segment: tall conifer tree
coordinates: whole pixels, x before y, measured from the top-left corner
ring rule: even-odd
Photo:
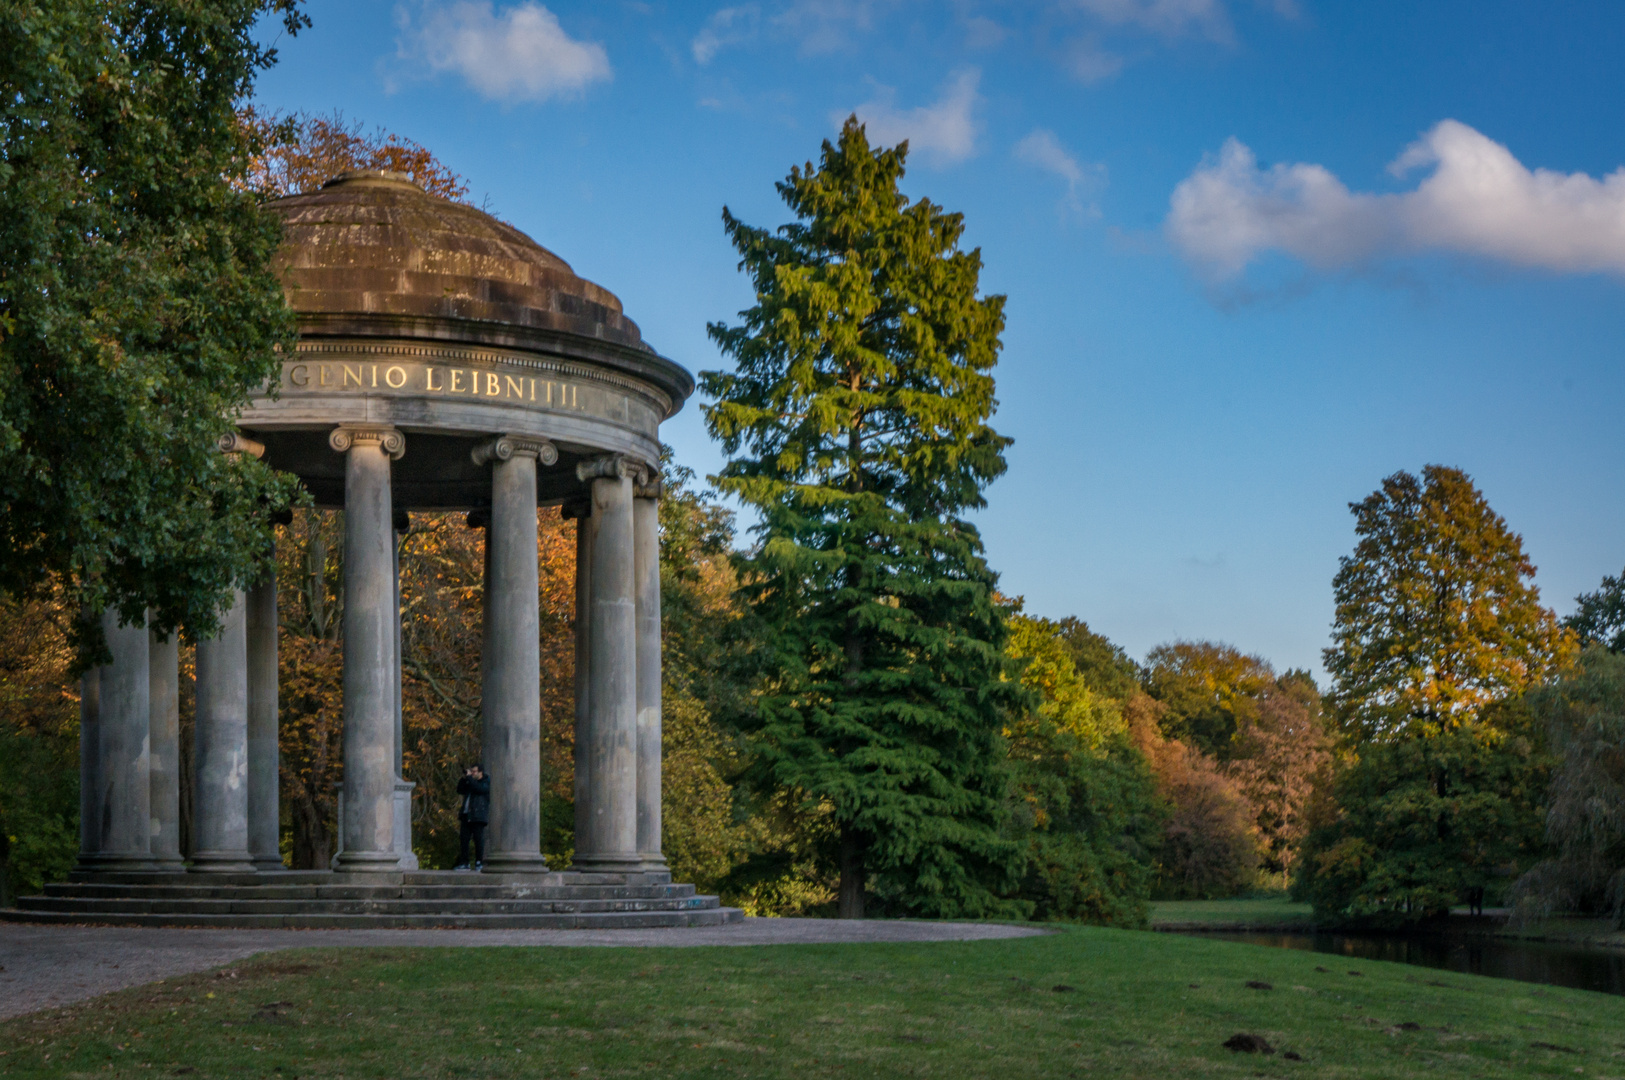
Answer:
[[[834,145],[824,142],[820,165],[794,169],[776,188],[798,219],[775,230],[751,228],[724,209],[725,228],[757,293],[740,326],[708,327],[737,370],[702,373],[707,426],[731,458],[715,482],[760,513],[759,546],[745,559],[745,595],[762,624],[773,677],[747,720],[763,779],[830,809],[838,828],[839,914],[861,918],[869,890],[894,910],[941,914],[989,912],[1016,852],[997,832],[1006,779],[1001,734],[1007,709],[1025,701],[1018,683],[1006,677],[1004,618],[978,532],[959,515],[984,504],[982,489],[1004,471],[1007,440],[990,427],[1004,297],[978,297],[980,251],[959,249],[963,217],[899,193],[908,144],[876,151],[854,117]]]

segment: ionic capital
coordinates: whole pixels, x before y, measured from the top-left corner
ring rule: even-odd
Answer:
[[[516,434],[506,434],[476,446],[471,452],[472,459],[477,466],[493,461],[507,461],[516,456],[535,458],[541,465],[550,466],[556,463],[559,455],[556,446],[546,439]]]
[[[265,448],[263,444],[247,437],[235,430],[219,437],[217,444],[218,448],[221,452],[229,454],[246,453],[256,458],[262,458]]]
[[[643,482],[634,484],[634,497],[642,499],[660,499],[663,494],[663,478],[657,470],[649,469]]]
[[[631,478],[635,485],[648,482],[649,468],[644,462],[625,454],[616,453],[604,455],[577,463],[576,471],[579,480],[586,482],[599,478]]]
[[[397,429],[385,426],[339,426],[330,433],[329,442],[332,449],[343,454],[357,444],[375,444],[393,460],[398,460],[404,456],[405,444],[404,435]]]

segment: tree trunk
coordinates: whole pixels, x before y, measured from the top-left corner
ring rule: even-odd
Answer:
[[[294,869],[317,870],[328,870],[332,854],[331,840],[321,808],[307,795],[302,793],[293,800],[292,827],[292,864]]]
[[[856,835],[848,831],[843,831],[840,842],[840,877],[838,897],[838,917],[842,919],[861,919],[865,917],[864,905],[865,897],[864,846]]]

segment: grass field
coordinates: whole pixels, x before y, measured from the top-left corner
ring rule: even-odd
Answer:
[[[1152,903],[1151,920],[1153,926],[1178,926],[1187,928],[1237,926],[1280,928],[1291,927],[1309,927],[1312,923],[1311,905],[1292,902],[1285,895],[1258,899],[1232,899],[1208,901],[1165,901]]]
[[[656,1077],[1071,1077],[1508,1077],[1625,1075],[1625,998],[1154,933],[1077,928],[1044,937],[974,943],[649,949],[329,949],[269,954],[219,972],[175,979],[0,1025],[0,1076],[27,1077]],[[1221,1044],[1237,1033],[1259,1034],[1279,1051],[1271,1056],[1227,1051]]]

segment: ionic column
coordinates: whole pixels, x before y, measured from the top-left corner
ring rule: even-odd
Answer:
[[[218,635],[198,642],[196,650],[196,719],[194,765],[195,776],[193,872],[252,872],[254,867],[248,847],[248,664],[246,596],[241,590],[234,592],[231,607],[222,614]]]
[[[583,838],[588,834],[591,809],[590,757],[588,750],[590,679],[590,607],[591,561],[595,520],[591,515],[591,498],[564,505],[562,516],[576,521],[576,546],[574,612],[574,697],[573,784],[575,835]]]
[[[662,852],[662,728],[661,613],[658,502],[662,490],[659,476],[653,476],[647,484],[636,486],[633,510],[636,625],[636,646],[637,846],[645,871],[659,871],[667,869]]]
[[[179,754],[179,633],[171,632],[165,641],[154,631],[149,631],[149,696],[150,854],[156,869],[179,870],[184,866],[180,847]]]
[[[248,761],[248,821],[249,849],[257,870],[281,870],[284,864],[280,853],[278,695],[278,615],[275,571],[247,594],[246,646],[248,669],[248,708],[247,731]]]
[[[589,668],[586,744],[589,789],[585,830],[578,830],[574,868],[585,871],[637,871],[641,866],[637,829],[637,750],[636,599],[634,564],[633,482],[646,474],[643,465],[622,455],[611,455],[578,464],[578,478],[591,482],[593,539],[590,573]]]
[[[335,867],[344,872],[396,871],[399,859],[394,849],[394,692],[391,685],[396,673],[393,527],[390,462],[404,454],[404,435],[391,427],[339,427],[330,434],[330,447],[346,455],[343,637],[344,811],[340,827],[344,839]]]
[[[124,624],[115,610],[104,611],[101,625],[113,660],[99,669],[99,705],[96,729],[98,774],[98,849],[89,864],[100,870],[152,870],[150,853],[149,674],[148,634],[145,617],[134,625]]]
[[[486,869],[495,872],[543,872],[547,868],[540,850],[540,676],[538,586],[537,464],[555,464],[559,453],[549,441],[506,435],[473,450],[475,464],[492,463],[492,500],[487,534],[486,629],[482,699],[485,769],[491,780],[491,811]]]

